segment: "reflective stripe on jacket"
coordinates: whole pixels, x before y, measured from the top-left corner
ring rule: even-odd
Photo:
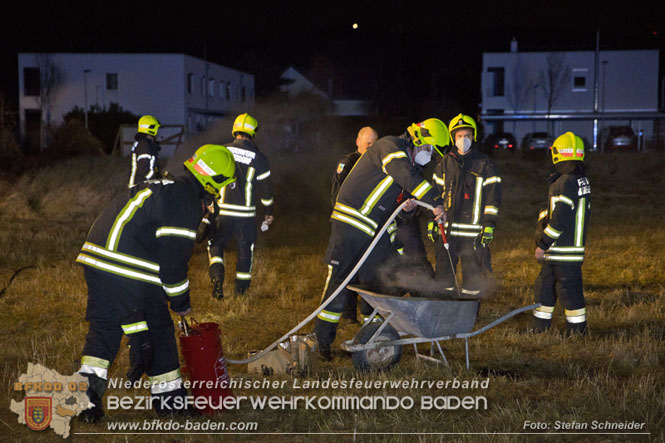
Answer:
[[[419,170],[411,161],[408,152],[411,142],[407,133],[399,137],[387,136],[378,140],[361,156],[340,187],[332,214],[331,219],[348,224],[373,237],[375,233],[398,206],[397,198],[403,189],[408,198],[413,197],[434,206],[434,197],[431,184],[420,176]]]
[[[443,204],[448,220],[446,227],[450,236],[474,238],[479,234],[484,226],[495,227],[498,214],[502,201],[502,193],[501,178],[497,168],[490,158],[473,147],[466,155],[462,156],[455,151],[451,151],[443,157],[434,170],[432,181],[437,197]]]
[[[267,159],[251,140],[237,139],[227,146],[234,157],[236,168],[236,181],[233,188],[227,187],[222,189],[218,203],[220,216],[243,217],[255,217],[257,200],[262,204],[266,215],[272,215],[274,206],[273,191],[270,168]]]
[[[558,172],[552,175],[549,180],[550,184],[548,192],[548,209],[540,211],[536,240],[536,244],[545,251],[545,260],[550,262],[567,263],[580,263],[584,261],[587,226],[590,213],[591,197],[591,192],[589,180],[584,174],[583,164],[579,162],[562,162],[569,165],[558,164],[559,169],[568,171],[564,173]]]

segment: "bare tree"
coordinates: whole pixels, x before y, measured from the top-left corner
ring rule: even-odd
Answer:
[[[547,116],[551,115],[551,110],[568,86],[571,78],[571,69],[565,62],[565,55],[561,53],[550,53],[546,55],[547,68],[540,71],[540,84],[542,91],[547,103]],[[548,119],[548,128],[551,125]]]
[[[46,128],[51,127],[51,116],[52,106],[55,101],[56,95],[58,90],[65,80],[65,73],[58,63],[53,60],[49,54],[38,54],[36,58],[39,74],[40,90],[37,98],[40,106],[42,123],[40,126],[40,150],[44,151],[46,147]]]
[[[535,82],[535,80],[528,66],[524,64],[520,55],[518,53],[510,69],[510,79],[506,88],[506,97],[514,113],[517,114],[522,108],[529,96]],[[515,133],[516,120],[513,120],[513,133]]]

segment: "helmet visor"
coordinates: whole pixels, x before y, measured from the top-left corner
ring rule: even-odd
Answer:
[[[424,166],[431,161],[432,153],[435,147],[431,144],[422,144],[414,147],[414,162],[419,165]]]

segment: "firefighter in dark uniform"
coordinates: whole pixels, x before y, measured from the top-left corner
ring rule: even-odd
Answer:
[[[439,148],[449,143],[448,129],[439,119],[429,119],[417,124],[412,124],[403,135],[383,137],[374,143],[360,158],[341,186],[331,217],[331,234],[325,257],[328,268],[328,275],[323,292],[322,303],[330,297],[353,269],[372,241],[376,233],[398,206],[397,197],[404,190],[409,199],[414,198],[433,205],[435,218],[444,217],[443,207],[437,206],[431,184],[419,175],[415,164],[426,164],[430,160],[435,146]],[[318,314],[315,327],[321,357],[325,360],[331,360],[331,346],[335,338],[338,324],[350,292],[345,287],[327,307]],[[394,250],[388,235],[383,236],[354,279],[364,285],[380,285],[375,270]]]
[[[332,177],[331,196],[331,207],[334,208],[339,190],[342,184],[357,161],[361,156],[378,138],[377,132],[369,126],[365,126],[359,130],[356,140],[357,149],[347,154],[339,161],[335,172]],[[351,295],[348,298],[348,302],[341,317],[357,323],[357,296]]]
[[[331,205],[333,208],[336,202],[338,193],[342,183],[348,175],[350,171],[360,157],[378,138],[377,132],[371,126],[365,126],[359,130],[356,140],[357,149],[356,150],[345,155],[338,163],[335,173],[333,174],[331,190]]]
[[[451,120],[448,128],[454,145],[453,150],[446,154],[435,169],[433,177],[435,192],[442,200],[446,214],[447,222],[445,226],[449,247],[448,253],[441,240],[435,241],[439,230],[434,222],[428,223],[428,235],[435,243],[436,265],[435,278],[447,291],[452,291],[457,287],[452,271],[460,260],[463,267],[463,278],[461,292],[463,296],[480,297],[485,283],[484,270],[491,270],[489,249],[489,245],[493,239],[498,212],[501,204],[501,178],[495,165],[488,156],[480,152],[476,144],[477,128],[474,119],[466,115],[460,114]]]
[[[565,312],[567,333],[586,333],[587,321],[581,270],[584,259],[587,228],[590,212],[591,194],[590,183],[586,176],[584,162],[585,154],[583,140],[572,132],[567,132],[556,139],[551,149],[553,162],[556,172],[549,177],[548,208],[540,211],[536,239],[535,257],[541,264],[541,270],[536,280],[534,290],[536,302],[542,305],[533,312],[532,330],[538,332],[546,331],[550,326],[557,298],[559,296]]]
[[[161,148],[159,144],[156,140],[156,136],[160,125],[159,121],[154,117],[150,115],[145,115],[139,119],[137,132],[135,136],[135,141],[131,149],[132,154],[131,159],[131,172],[128,187],[132,187],[146,180],[155,179],[160,178],[158,163],[159,152]]]
[[[213,284],[212,296],[216,299],[223,299],[224,265],[224,250],[231,238],[235,237],[237,248],[237,258],[235,280],[235,294],[244,294],[250,286],[252,271],[254,248],[257,235],[256,226],[256,206],[259,199],[264,209],[264,218],[262,229],[266,229],[273,221],[273,190],[268,160],[254,143],[254,138],[258,129],[257,120],[245,112],[236,118],[233,125],[232,134],[236,139],[227,146],[235,158],[237,180],[234,187],[223,189],[217,203],[218,208],[212,236],[208,243],[209,261],[209,274]]]
[[[232,155],[225,147],[218,145],[204,145],[185,163],[186,175],[171,180],[163,179],[146,181],[133,187],[113,200],[95,221],[76,261],[83,265],[88,292],[86,318],[90,323],[82,355],[80,373],[89,379],[88,395],[94,407],[81,413],[83,421],[95,422],[103,417],[102,398],[107,385],[108,371],[119,349],[123,333],[129,337],[131,368],[127,375],[130,381],[138,381],[146,372],[151,384],[152,407],[161,415],[186,410],[181,399],[188,394],[182,383],[173,323],[167,305],[178,315],[186,315],[191,312],[188,274],[188,263],[193,252],[196,230],[207,207],[224,187],[235,180],[235,167]]]

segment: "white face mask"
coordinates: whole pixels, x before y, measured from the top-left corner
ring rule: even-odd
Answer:
[[[423,166],[431,161],[432,153],[432,149],[431,145],[423,145],[419,146],[414,146],[414,162],[419,165]]]
[[[466,153],[468,152],[470,148],[472,143],[470,139],[466,137],[464,137],[456,139],[455,144],[459,151],[465,154]]]

